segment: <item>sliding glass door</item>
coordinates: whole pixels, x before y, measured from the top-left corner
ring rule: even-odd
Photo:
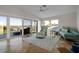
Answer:
[[[36,33],[38,30],[38,22],[36,21],[32,21],[32,33]]]
[[[20,19],[22,18],[9,17],[0,16],[0,39],[5,38],[7,38],[20,35],[24,34],[25,35],[33,33],[36,33],[38,30],[38,21],[32,20]]]
[[[31,32],[31,20],[24,20],[23,24],[24,22],[24,35],[30,34]]]
[[[22,19],[18,18],[14,18],[10,17],[10,36],[15,36],[22,35]]]
[[[3,16],[0,16],[0,39],[8,37],[7,36],[7,18]]]

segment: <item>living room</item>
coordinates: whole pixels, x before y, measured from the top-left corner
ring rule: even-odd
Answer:
[[[5,5],[7,6],[0,6],[0,16],[1,14],[0,19],[0,43],[1,49],[0,47],[0,52],[11,52],[9,53],[14,52],[15,54],[15,52],[19,53],[17,52],[33,53],[31,52],[36,53],[44,53],[42,52],[47,53],[45,52],[49,53],[51,52],[54,53],[72,53],[77,52],[78,54],[79,50],[78,44],[79,42],[79,25],[78,27],[79,23],[78,24],[79,20],[79,16],[78,18],[79,12],[79,6],[75,5],[24,5],[20,6],[16,5],[17,6],[10,5],[12,6]],[[73,48],[73,52],[72,50]],[[76,48],[76,52],[75,50]]]

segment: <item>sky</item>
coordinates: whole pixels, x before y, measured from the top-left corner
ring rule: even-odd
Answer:
[[[14,25],[21,26],[22,24],[22,19],[18,18],[12,18],[11,16],[10,21],[10,25],[16,26]],[[0,25],[4,25],[3,26],[7,24],[7,22],[6,17],[2,16],[0,16]],[[32,22],[28,20],[24,20],[24,25],[30,25],[31,23]]]
[[[7,23],[6,17],[0,16],[0,25],[6,25]]]

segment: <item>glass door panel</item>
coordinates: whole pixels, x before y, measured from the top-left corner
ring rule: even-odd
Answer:
[[[7,18],[3,16],[0,16],[0,39],[8,37],[7,36]]]
[[[24,20],[24,35],[30,34],[31,32],[31,20]]]
[[[32,21],[32,33],[36,33],[38,30],[38,22],[36,21]]]
[[[12,18],[11,16],[10,21],[10,36],[13,36],[22,35],[22,19],[16,18]]]

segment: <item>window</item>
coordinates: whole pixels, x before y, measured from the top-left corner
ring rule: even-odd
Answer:
[[[38,22],[37,21],[32,21],[32,20],[24,20],[22,24],[22,19],[19,18],[9,17],[8,19],[7,17],[4,16],[0,16],[0,39],[2,39],[2,38],[6,38],[6,37],[9,38],[10,35],[12,37],[12,36],[22,35],[23,32],[22,32],[22,28],[25,29],[23,30],[25,34],[25,30],[27,28],[29,27],[31,31],[29,31],[30,32],[32,31],[33,32],[36,33],[38,31]],[[6,20],[9,19],[10,21]],[[7,31],[9,31],[7,32]],[[9,26],[10,26],[10,27]],[[22,27],[23,26],[23,27]],[[27,32],[28,32],[28,31]]]
[[[24,35],[30,34],[31,26],[31,20],[24,20],[23,24],[24,22]]]
[[[24,20],[24,28],[31,27],[31,20]]]
[[[48,28],[50,28],[57,27],[59,23],[59,20],[57,19],[53,20],[48,20],[42,21],[42,26],[48,26]]]
[[[32,21],[32,33],[36,33],[38,31],[37,27],[38,29],[38,22],[36,21]]]
[[[0,16],[0,39],[8,37],[7,36],[7,18],[3,16]]]
[[[43,25],[46,26],[50,26],[50,21],[49,20],[45,20],[44,22],[43,20]]]
[[[10,35],[12,36],[21,35],[22,33],[22,19],[16,18],[12,18],[11,16],[10,21]]]
[[[51,20],[51,24],[54,25],[58,25],[58,20]]]
[[[59,20],[57,19],[55,20],[51,20],[51,27],[57,27],[59,23]]]

